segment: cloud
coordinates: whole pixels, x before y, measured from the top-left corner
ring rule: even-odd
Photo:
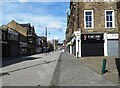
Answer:
[[[36,33],[39,34],[41,33],[39,32],[44,32],[46,27],[48,28],[48,32],[53,33],[54,35],[52,36],[56,35],[54,33],[56,32],[57,34],[57,31],[60,35],[60,31],[61,32],[65,32],[64,31],[66,27],[66,23],[64,21],[64,17],[60,17],[54,16],[54,17],[50,15],[46,15],[42,16],[44,15],[39,15],[25,14],[26,13],[22,14],[19,14],[15,13],[17,14],[6,15],[6,19],[10,21],[13,20],[17,21],[19,23],[29,23],[29,22],[33,25],[34,25],[36,29]],[[65,33],[61,33],[63,34]]]
[[[0,0],[3,2],[29,2],[27,1],[32,2],[70,2],[70,0]]]
[[[49,37],[48,40],[61,40],[61,37],[55,36],[53,37]]]
[[[20,2],[29,2],[29,0],[17,0]]]
[[[58,13],[61,8],[62,11],[65,7],[63,9],[62,3],[60,6],[57,2],[58,6],[57,4],[57,9],[53,9],[55,6],[56,8],[56,3],[50,3],[46,2],[48,3],[5,3],[4,7],[6,7],[3,11],[4,17],[3,22],[6,24],[12,20],[14,20],[18,22],[19,23],[31,23],[31,25],[34,25],[35,29],[37,34],[41,35],[45,35],[45,29],[47,26],[48,30],[48,33],[52,33],[51,34],[47,36],[49,37],[47,38],[52,39],[55,37],[60,40],[62,41],[64,39],[65,35],[64,35],[65,33],[64,32],[66,28],[66,17],[64,13],[64,11],[59,13]],[[21,0],[21,2],[25,2],[29,0],[27,0]],[[53,13],[51,13],[51,10],[53,10]],[[49,6],[53,5],[52,6],[52,7]],[[43,32],[44,34],[42,34]],[[59,14],[56,14],[57,13]]]
[[[70,2],[70,0],[2,0],[2,2]]]
[[[0,21],[1,19],[0,24],[3,24],[2,23],[2,3],[0,1]],[[1,26],[2,25],[0,25],[0,26]]]

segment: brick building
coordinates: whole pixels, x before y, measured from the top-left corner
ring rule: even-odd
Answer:
[[[98,33],[98,34],[102,33],[105,39],[104,38],[105,42],[104,47],[104,53],[105,56],[110,55],[114,53],[116,55],[118,51],[118,47],[117,48],[116,46],[118,46],[118,27],[117,13],[118,9],[117,6],[117,2],[107,1],[107,2],[105,1],[101,2],[101,0],[99,1],[94,0],[90,0],[88,1],[84,0],[80,2],[76,2],[73,0],[71,0],[70,5],[70,10],[67,14],[67,22],[66,37],[68,49],[69,53],[73,54],[77,56],[77,51],[79,54],[78,56],[81,56],[81,51],[80,51],[82,47],[81,42],[81,37],[79,36],[86,34],[94,35]],[[111,47],[112,45],[116,45],[115,46],[115,47]],[[106,38],[107,40],[107,41],[105,40]],[[107,48],[107,51],[105,51],[106,50]],[[77,36],[78,34],[78,38]],[[112,53],[111,51],[112,49]]]

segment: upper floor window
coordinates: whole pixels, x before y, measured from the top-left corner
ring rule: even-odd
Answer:
[[[105,13],[105,28],[114,28],[115,27],[114,18],[114,10],[106,10]]]
[[[93,26],[93,10],[85,10],[84,13],[84,28],[93,28],[94,24]]]

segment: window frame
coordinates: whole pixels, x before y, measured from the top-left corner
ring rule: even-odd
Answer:
[[[105,28],[115,28],[115,15],[114,10],[105,10]],[[112,22],[111,20],[112,24],[112,27],[107,27],[107,22],[110,22],[108,21],[107,21],[106,14],[107,16],[106,12],[108,11],[112,11]]]
[[[93,10],[84,10],[84,28],[87,29],[93,29],[94,27],[94,14]],[[86,12],[92,12],[91,16],[92,14],[92,18],[91,27],[86,27]]]

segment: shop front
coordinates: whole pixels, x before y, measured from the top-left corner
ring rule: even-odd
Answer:
[[[104,42],[105,44],[104,39],[104,34],[102,33],[96,34],[98,33],[94,34],[81,34],[81,55],[82,57],[89,56],[104,56]]]
[[[20,55],[27,55],[27,43],[25,42],[20,42],[19,45]]]

